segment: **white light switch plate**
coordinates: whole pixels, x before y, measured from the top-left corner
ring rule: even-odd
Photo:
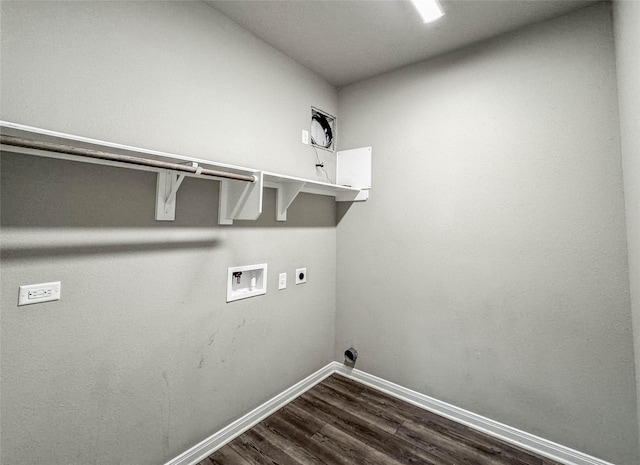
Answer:
[[[286,288],[287,274],[288,273],[280,273],[279,276],[279,285],[278,289],[281,290],[285,289]]]
[[[20,286],[19,295],[19,300],[18,305],[20,306],[45,302],[59,300],[61,293],[61,282],[53,282],[48,283]]]
[[[308,145],[309,143],[309,131],[303,129],[302,132],[302,143]]]

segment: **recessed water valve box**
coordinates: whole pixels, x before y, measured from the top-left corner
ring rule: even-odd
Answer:
[[[266,294],[267,286],[267,263],[262,264],[232,267],[228,268],[227,297],[227,302],[233,301],[256,296]]]

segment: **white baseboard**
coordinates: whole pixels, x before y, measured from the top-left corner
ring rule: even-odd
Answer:
[[[350,368],[335,362],[335,372],[360,383],[434,413],[470,427],[524,449],[567,465],[613,465],[613,464],[525,432],[455,406],[403,387],[359,370]]]
[[[286,405],[293,400],[335,372],[334,361],[256,408],[237,420],[202,441],[180,455],[166,463],[165,465],[194,465],[208,456]]]
[[[164,465],[194,465],[290,402],[332,374],[336,373],[384,393],[482,432],[529,451],[567,465],[615,465],[605,461],[525,432],[398,385],[356,369],[349,368],[338,362],[331,362],[326,366],[214,434]]]

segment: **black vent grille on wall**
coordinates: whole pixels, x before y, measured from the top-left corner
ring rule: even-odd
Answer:
[[[311,109],[311,126],[310,131],[311,141],[311,145],[315,147],[333,152],[335,149],[335,139],[336,133],[335,129],[336,123],[336,118],[323,111],[313,107]]]

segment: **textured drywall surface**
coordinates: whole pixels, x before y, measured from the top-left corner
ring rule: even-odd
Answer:
[[[266,189],[264,213],[258,222],[240,222],[230,227],[217,227],[218,182],[187,178],[178,192],[176,222],[155,222],[155,174],[3,153],[1,169],[2,254],[1,323],[1,463],[6,464],[121,464],[154,465],[164,463],[332,360],[335,323],[335,202],[329,197],[301,194],[290,207],[286,224],[275,222],[275,191]],[[300,143],[300,128],[307,127],[311,104],[335,113],[337,93],[331,86],[246,33],[201,2],[2,2],[2,119],[117,142],[315,178],[314,152]],[[266,295],[226,304],[226,267],[268,262],[268,291]],[[62,281],[62,297],[59,302],[17,307],[18,285]],[[302,287],[290,284],[295,268],[307,266],[310,280]],[[289,272],[289,288],[277,292],[277,273]]]
[[[314,150],[301,144],[301,129],[309,129],[311,105],[333,114],[337,111],[336,90],[317,76],[242,29],[209,6],[198,1],[122,1],[53,1],[49,2],[2,1],[2,106],[0,113],[5,120],[72,134],[314,179],[325,180],[323,173],[316,171]],[[331,173],[335,161],[325,152],[320,152]]]
[[[623,166],[629,267],[630,288],[634,333],[638,405],[640,405],[640,52],[640,2],[628,0],[614,2],[613,7],[620,122],[622,162]]]
[[[342,217],[338,225],[336,358],[351,344],[359,351],[358,367],[399,384],[611,462],[629,465],[639,463],[633,352],[613,37],[610,5],[601,4],[448,55],[340,89],[341,148],[373,145],[373,187],[370,200]]]

